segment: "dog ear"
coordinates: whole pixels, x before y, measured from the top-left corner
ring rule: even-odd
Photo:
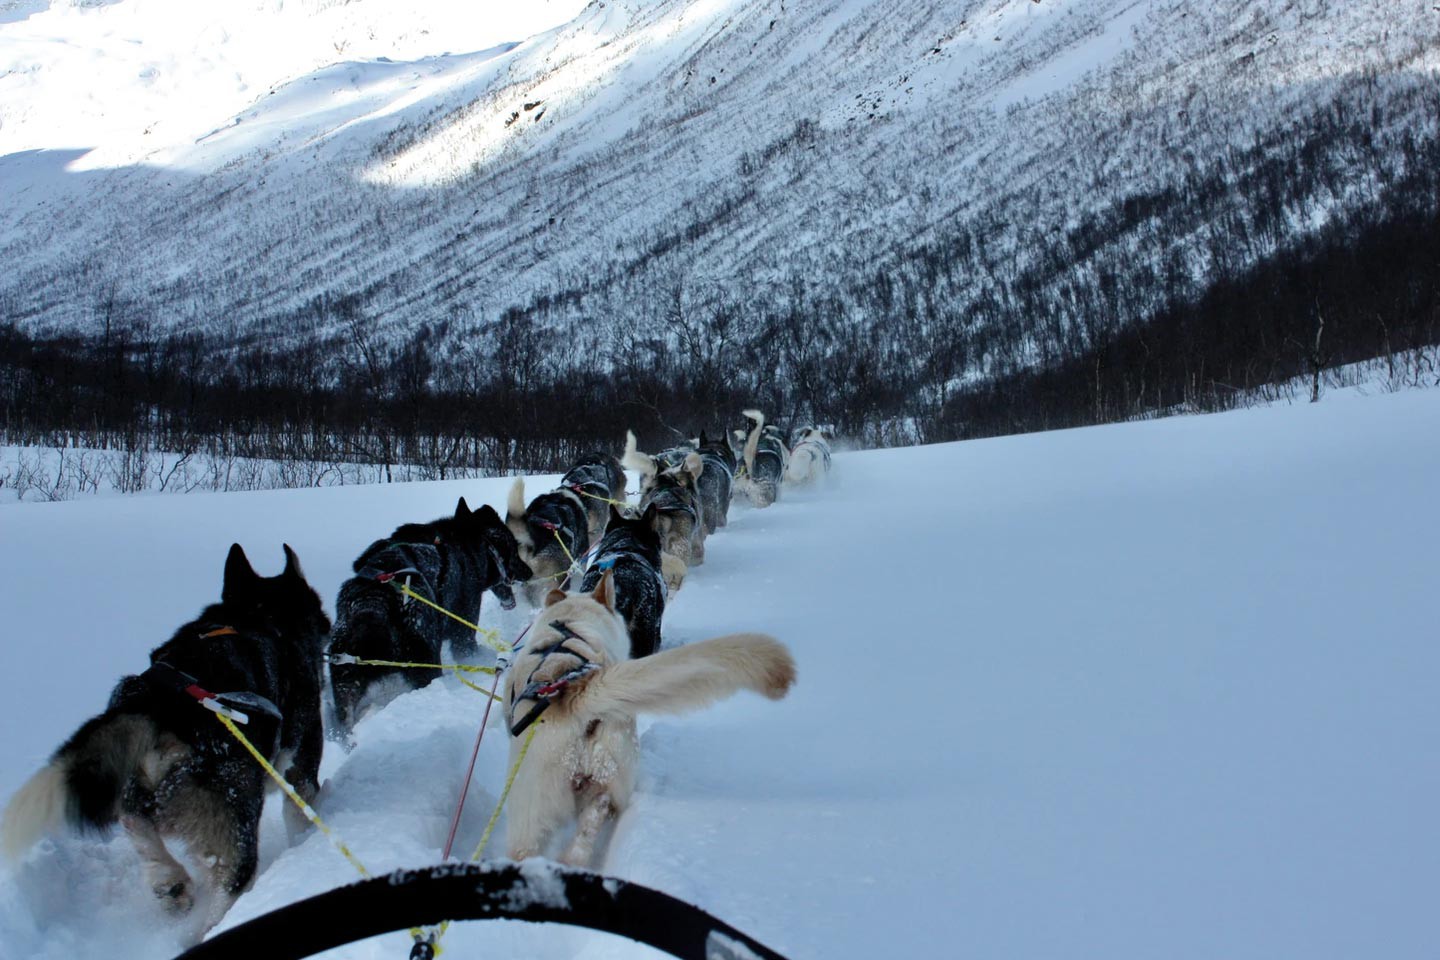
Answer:
[[[699,435],[699,446],[704,447],[709,445],[709,440],[708,442],[706,431],[702,429]]]
[[[454,515],[456,519],[465,519],[470,516],[471,511],[464,497],[462,495],[458,501]]]
[[[658,512],[657,504],[652,501],[641,517],[643,524],[649,527],[654,527]]]
[[[287,544],[282,545],[286,560],[286,564],[282,574],[286,578],[303,581],[305,580],[304,574],[297,556],[293,549]]]
[[[593,593],[594,598],[603,605],[611,612],[615,612],[615,598],[613,578],[613,570],[606,570],[596,587]]]
[[[564,591],[558,588],[552,588],[545,598],[544,606],[549,607],[565,599],[567,595]]]
[[[483,504],[479,510],[473,511],[472,515],[485,524],[491,524],[499,526],[504,526],[497,511],[490,504]]]
[[[696,483],[704,471],[704,462],[698,453],[691,453],[686,456],[683,465],[685,470],[691,477]]]
[[[248,597],[259,578],[248,560],[242,548],[238,543],[234,543],[228,553],[224,568],[222,591],[222,602],[236,602]]]

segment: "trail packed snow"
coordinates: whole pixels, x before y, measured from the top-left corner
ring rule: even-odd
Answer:
[[[741,629],[772,632],[795,651],[800,681],[779,704],[746,694],[690,717],[642,721],[642,772],[635,802],[619,821],[603,870],[694,902],[792,958],[956,957],[1433,958],[1435,890],[1440,889],[1440,662],[1434,589],[1440,524],[1440,390],[926,447],[837,455],[833,483],[758,512],[738,505],[665,617],[669,646]],[[329,607],[354,555],[399,522],[447,513],[459,495],[503,508],[507,479],[236,494],[137,497],[16,506],[1,513],[0,799],[8,798],[172,629],[217,597],[225,549],[238,540],[263,575],[280,571],[288,542]],[[328,743],[317,809],[374,873],[436,862],[485,698],[445,678],[363,720],[350,754]],[[126,839],[49,838],[0,875],[0,958],[162,960],[180,951],[183,935],[147,896]],[[277,794],[262,825],[262,872],[220,929],[355,879],[354,871],[317,832],[287,847]],[[450,956],[559,960],[657,956],[651,949],[585,930],[489,922],[456,925],[445,939]],[[493,808],[507,765],[504,729],[493,716],[456,848],[468,854]],[[403,959],[410,939],[400,932],[333,951],[334,957]],[[527,619],[487,604],[481,619],[512,638]]]

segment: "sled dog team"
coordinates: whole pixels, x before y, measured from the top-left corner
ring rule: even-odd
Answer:
[[[12,798],[0,824],[0,844],[9,859],[18,859],[45,833],[62,825],[98,831],[120,823],[141,858],[146,886],[171,915],[184,916],[203,902],[196,937],[215,924],[254,879],[267,774],[204,706],[242,712],[245,735],[308,803],[318,792],[327,658],[334,736],[348,740],[358,720],[398,695],[433,681],[437,669],[359,663],[439,664],[443,648],[459,663],[478,655],[475,632],[437,608],[476,623],[487,590],[508,610],[515,606],[517,588],[538,612],[504,677],[504,709],[514,765],[528,741],[507,809],[508,853],[513,859],[550,855],[583,868],[597,863],[606,827],[628,806],[638,761],[637,714],[688,712],[745,689],[779,700],[795,680],[795,665],[786,647],[764,634],[736,634],[661,650],[661,620],[667,600],[704,559],[706,537],[725,525],[733,492],[742,492],[756,508],[773,504],[784,485],[810,485],[831,470],[830,442],[815,426],[797,431],[793,448],[759,411],[747,410],[739,458],[727,432],[646,455],[629,433],[622,459],[596,452],[575,463],[555,488],[526,502],[523,478],[513,482],[504,519],[488,504],[472,511],[462,496],[452,516],[401,526],[363,550],[339,591],[333,626],[288,544],[279,576],[259,576],[237,543],[225,559],[221,597],[150,653],[150,667],[118,683],[104,712],[86,722]],[[181,841],[203,876],[197,879],[167,849],[166,839]],[[291,840],[307,825],[297,808],[284,805]],[[625,467],[641,476],[640,501],[628,503]],[[575,828],[563,851],[553,849],[556,839]]]

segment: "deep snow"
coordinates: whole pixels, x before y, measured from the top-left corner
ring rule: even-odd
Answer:
[[[766,512],[738,509],[666,616],[669,644],[740,629],[770,631],[793,647],[801,676],[790,698],[776,705],[747,695],[695,716],[642,723],[644,770],[635,803],[618,825],[605,870],[694,901],[794,958],[933,955],[975,957],[1430,957],[1439,939],[1431,900],[1440,883],[1440,763],[1434,548],[1440,533],[1440,390],[948,445],[839,455],[831,488],[788,497]],[[8,797],[78,723],[102,706],[112,682],[216,594],[225,547],[238,538],[262,573],[277,572],[288,541],[328,602],[360,547],[398,522],[450,510],[457,495],[502,505],[505,480],[23,505],[0,513],[0,594],[9,633],[0,658],[0,796]],[[448,680],[398,700],[359,726],[355,752],[328,754],[319,809],[374,871],[436,859],[483,698]],[[0,873],[0,957],[166,957],[176,942],[136,889],[137,868],[125,843],[65,839],[41,844],[18,870]],[[271,802],[261,878],[225,921],[229,924],[353,878],[348,865],[317,834],[286,850],[277,805]],[[451,930],[452,956],[633,957],[653,952],[593,933],[483,922]],[[497,725],[484,748],[458,849],[473,846],[504,776],[504,739]],[[335,952],[344,957],[404,957],[403,933]]]

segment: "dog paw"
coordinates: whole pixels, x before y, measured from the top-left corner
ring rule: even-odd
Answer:
[[[189,881],[178,880],[174,881],[163,881],[152,885],[152,891],[168,915],[179,917],[188,914],[194,906],[194,899]]]
[[[688,569],[684,561],[670,553],[663,553],[662,557],[661,572],[669,592],[673,594],[679,591],[683,585]]]

